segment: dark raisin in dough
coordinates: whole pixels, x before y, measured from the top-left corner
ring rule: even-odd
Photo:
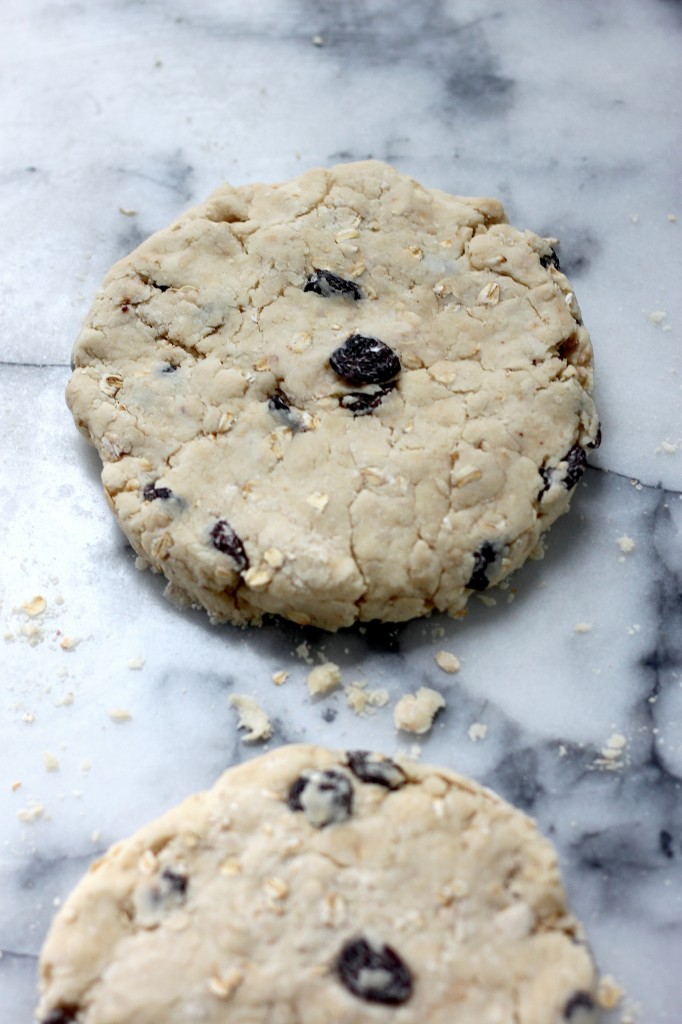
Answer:
[[[563,1014],[564,1020],[569,1021],[573,1024],[597,1024],[599,1015],[593,999],[587,992],[577,992],[569,999],[564,1008]]]
[[[316,270],[307,281],[303,292],[313,292],[324,297],[328,297],[337,295],[347,297],[357,301],[362,298],[362,293],[358,285],[327,270]]]
[[[474,568],[471,576],[466,586],[470,589],[478,591],[483,591],[488,588],[489,582],[486,573],[488,566],[496,560],[497,553],[493,545],[489,542],[485,542],[474,554]]]
[[[167,866],[162,872],[160,877],[163,889],[178,895],[182,895],[186,894],[188,886],[188,880],[187,876]]]
[[[168,364],[162,369],[162,373],[167,374],[175,372],[178,370],[178,366],[172,364]]]
[[[550,264],[558,271],[560,271],[560,263],[557,255],[554,249],[550,249],[550,254],[541,256],[540,258],[540,262],[543,268],[547,268]]]
[[[66,1004],[61,1007],[51,1010],[46,1017],[42,1019],[41,1024],[75,1024],[76,1020],[76,1015],[79,1008],[74,1004]]]
[[[352,784],[346,775],[332,769],[322,771],[314,770],[303,773],[291,786],[288,795],[288,807],[295,812],[303,812],[310,824],[319,828],[346,820],[352,813],[353,793]]]
[[[384,945],[380,946],[371,944],[367,939],[360,937],[349,941],[341,949],[336,964],[336,971],[342,983],[354,995],[366,1001],[392,1005],[397,1005],[406,1002],[412,993],[412,976],[407,966],[391,947]]]
[[[283,425],[296,432],[302,429],[302,423],[300,415],[297,410],[293,409],[287,396],[279,388],[268,398],[268,408],[272,415]]]
[[[401,366],[397,353],[383,342],[378,339],[357,334],[353,334],[338,348],[330,355],[330,365],[337,374],[352,385],[379,384],[389,381],[400,372]]]
[[[348,764],[353,774],[363,782],[377,784],[392,790],[398,789],[407,782],[407,778],[402,768],[390,759],[364,750],[347,751],[346,756]]]
[[[599,424],[597,432],[594,440],[588,443],[587,447],[594,450],[600,447],[602,440],[602,435],[601,424]]]
[[[340,398],[340,403],[342,407],[352,412],[354,416],[366,415],[378,408],[386,394],[390,393],[395,387],[395,383],[391,382],[370,393],[360,392],[354,392],[345,395]]]
[[[232,557],[238,571],[242,572],[249,567],[249,560],[241,540],[227,521],[221,519],[216,522],[210,534],[214,548]]]
[[[571,448],[562,461],[567,461],[566,473],[563,482],[565,487],[569,490],[575,486],[585,472],[587,461],[585,450],[581,446],[576,444]]]
[[[152,501],[158,499],[168,499],[172,497],[172,491],[168,488],[163,487],[161,488],[156,488],[154,484],[147,484],[144,489],[143,496],[145,501]]]

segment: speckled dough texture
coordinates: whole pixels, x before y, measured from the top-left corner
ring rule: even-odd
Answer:
[[[304,745],[284,747],[227,771],[210,791],[196,795],[117,846],[96,862],[59,911],[42,952],[39,1021],[82,1024],[498,1024],[586,1024],[597,1019],[594,969],[577,923],[567,910],[553,849],[528,818],[488,790],[447,770],[356,752],[345,754]]]
[[[282,185],[224,186],[166,230],[154,235],[110,271],[76,343],[67,399],[77,424],[101,454],[105,492],[142,565],[166,574],[171,598],[204,606],[215,621],[259,622],[266,612],[333,630],[360,620],[402,621],[437,610],[460,614],[472,592],[499,582],[524,562],[545,529],[563,512],[599,431],[592,399],[592,353],[577,303],[549,241],[508,225],[501,205],[494,199],[461,198],[426,189],[383,163],[373,161],[314,170]],[[358,356],[358,347],[367,353],[358,373],[342,353]]]

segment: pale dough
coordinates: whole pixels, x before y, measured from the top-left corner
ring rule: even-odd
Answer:
[[[142,565],[166,574],[169,596],[206,607],[214,621],[259,622],[265,612],[332,630],[362,620],[400,621],[439,610],[458,615],[472,592],[499,582],[526,560],[544,530],[563,512],[586,463],[585,449],[597,444],[598,424],[592,400],[592,353],[574,295],[547,240],[509,226],[497,200],[456,197],[425,188],[382,163],[373,161],[314,170],[282,185],[222,186],[206,201],[148,240],[110,271],[74,347],[74,373],[66,395],[77,424],[101,454],[105,492]]]
[[[210,791],[195,796],[113,848],[92,867],[57,914],[42,953],[39,1021],[54,1024],[497,1024],[582,1024],[597,1020],[594,968],[579,926],[567,909],[554,852],[530,819],[478,784],[445,770],[360,752],[340,753],[310,746],[286,746],[228,771]]]

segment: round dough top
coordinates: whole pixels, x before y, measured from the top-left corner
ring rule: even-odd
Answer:
[[[591,396],[593,356],[578,306],[549,241],[509,226],[497,200],[455,197],[423,187],[383,163],[371,161],[311,171],[284,185],[222,186],[206,201],[148,240],[110,271],[76,343],[67,399],[76,421],[104,461],[103,482],[117,518],[144,563],[167,576],[171,596],[206,607],[215,621],[258,622],[266,612],[333,630],[360,620],[400,621],[439,610],[458,615],[472,592],[500,581],[527,558],[543,531],[567,508],[571,490],[585,467],[585,449],[597,443],[598,424]]]
[[[554,851],[529,818],[481,786],[450,771],[360,752],[341,753],[304,745],[281,748],[227,771],[210,791],[196,795],[112,849],[92,867],[57,914],[41,956],[41,1024],[508,1024],[585,1024],[596,1021],[594,969],[578,925],[566,908]]]

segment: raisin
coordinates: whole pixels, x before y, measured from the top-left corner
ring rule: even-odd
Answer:
[[[169,893],[173,893],[179,895],[185,895],[188,887],[188,879],[186,875],[167,866],[160,875],[163,886]]]
[[[566,461],[567,466],[563,484],[569,490],[575,486],[582,476],[585,470],[587,463],[586,454],[584,450],[581,446],[576,444],[569,451],[562,461]]]
[[[268,408],[275,418],[279,420],[281,424],[289,428],[294,432],[300,431],[303,427],[301,417],[297,410],[293,409],[287,396],[279,388],[268,398]]]
[[[329,297],[338,295],[351,298],[355,301],[362,299],[362,293],[358,285],[327,270],[316,270],[307,281],[303,292],[313,292],[324,297]]]
[[[174,495],[169,488],[164,487],[158,488],[152,483],[146,485],[143,492],[144,501],[152,501],[158,499],[169,499]]]
[[[311,770],[303,773],[291,786],[288,795],[288,805],[291,810],[304,813],[309,823],[313,826],[319,828],[346,820],[352,813],[353,789],[349,778],[343,773],[331,770]]]
[[[543,268],[547,268],[550,264],[558,271],[560,271],[560,263],[557,255],[554,249],[550,248],[550,254],[540,256],[540,262]]]
[[[566,468],[562,483],[567,490],[571,490],[581,478],[587,465],[587,460],[585,451],[580,445],[576,444],[568,452],[561,461],[566,463]],[[547,467],[540,467],[539,472],[543,482],[543,486],[537,498],[541,498],[550,487],[555,469]],[[599,434],[596,442],[600,439]]]
[[[601,424],[599,424],[594,440],[588,443],[587,447],[593,450],[599,448],[602,442],[602,437]]]
[[[363,750],[346,751],[347,763],[354,775],[363,782],[377,784],[392,790],[398,789],[407,782],[407,778],[402,768],[389,758]]]
[[[375,945],[365,938],[359,937],[347,942],[342,948],[336,961],[336,971],[343,985],[354,995],[368,1002],[396,1005],[406,1002],[412,994],[412,977],[409,968],[392,948],[386,945]]]
[[[489,542],[484,542],[474,555],[474,566],[472,574],[466,586],[470,589],[478,591],[483,591],[488,588],[489,582],[486,573],[487,567],[496,560],[497,554],[495,547]]]
[[[353,334],[338,348],[330,355],[330,365],[337,374],[349,383],[354,385],[386,383],[400,372],[401,366],[398,354],[386,344],[378,339],[357,334]]]
[[[153,282],[150,282],[154,288],[155,288],[162,293],[166,291],[171,287],[168,285],[162,285],[152,281]]]
[[[564,1020],[573,1022],[571,1024],[597,1024],[598,1018],[596,1007],[593,998],[586,992],[577,992],[569,999],[564,1008],[563,1013]]]
[[[353,416],[357,416],[366,415],[378,408],[386,394],[390,393],[395,387],[395,382],[390,382],[372,393],[358,392],[353,392],[345,395],[340,398],[340,403],[342,407],[352,412]]]
[[[73,1004],[63,1004],[63,1005],[50,1011],[46,1017],[42,1019],[41,1024],[75,1024],[76,1020],[76,1015],[79,1009],[77,1005]]]
[[[250,563],[241,540],[234,530],[226,520],[220,519],[215,524],[210,533],[213,545],[218,550],[232,558],[239,572],[248,569]]]

